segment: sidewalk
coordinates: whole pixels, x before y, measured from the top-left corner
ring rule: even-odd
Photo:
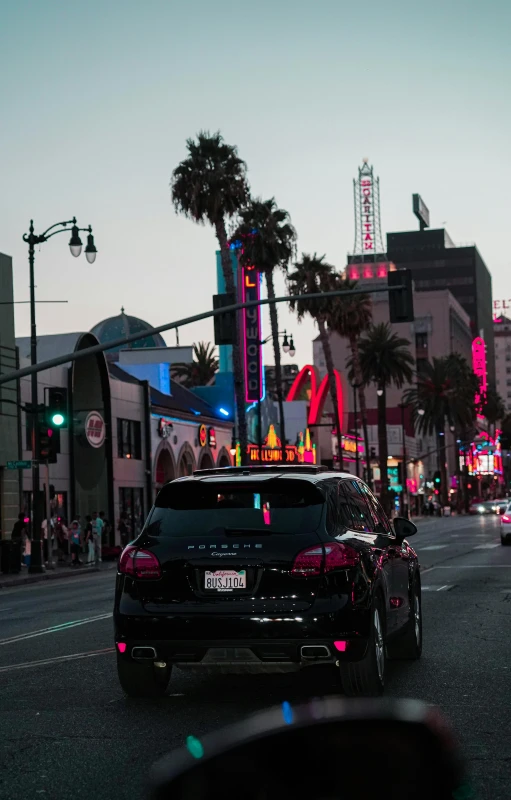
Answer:
[[[28,568],[22,567],[21,573],[13,574],[6,574],[0,573],[0,589],[13,587],[37,583],[44,581],[89,574],[93,572],[106,571],[116,569],[117,565],[117,560],[102,562],[98,565],[93,564],[89,566],[85,564],[77,567],[71,567],[69,563],[55,563],[55,568],[38,574],[32,574],[28,573]]]

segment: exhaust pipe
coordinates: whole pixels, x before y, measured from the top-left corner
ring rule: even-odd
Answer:
[[[331,657],[331,653],[329,649],[326,645],[307,645],[301,647],[301,658],[307,660],[313,660],[329,658]]]
[[[158,657],[154,647],[144,646],[138,646],[132,648],[131,655],[133,659],[140,660],[154,660]]]

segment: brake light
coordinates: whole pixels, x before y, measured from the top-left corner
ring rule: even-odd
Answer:
[[[123,551],[120,557],[118,568],[120,573],[129,575],[139,579],[157,579],[161,578],[161,566],[157,558],[152,552],[131,546],[127,546]]]
[[[511,521],[511,517],[507,516],[509,515],[504,514],[502,517],[502,522],[505,523],[510,523]]]
[[[306,549],[298,554],[295,559],[291,573],[294,577],[306,577],[319,576],[322,571],[326,573],[336,569],[351,567],[359,563],[359,555],[353,548],[338,542],[325,544],[324,553],[321,546]]]

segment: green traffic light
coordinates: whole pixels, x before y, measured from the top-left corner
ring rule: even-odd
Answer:
[[[51,420],[52,424],[58,427],[64,424],[65,420],[64,416],[59,412],[56,412],[52,415]]]

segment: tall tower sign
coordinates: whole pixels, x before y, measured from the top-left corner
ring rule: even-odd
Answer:
[[[385,252],[381,231],[379,178],[374,178],[373,167],[368,165],[368,160],[364,159],[363,166],[358,168],[358,178],[354,180],[355,226],[355,241],[353,255],[362,256],[364,261],[371,261],[382,260],[382,256]]]

